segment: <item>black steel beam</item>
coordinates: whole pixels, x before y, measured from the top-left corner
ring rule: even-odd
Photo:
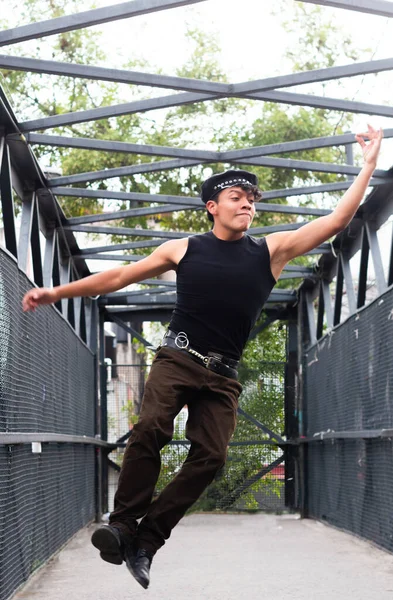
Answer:
[[[123,319],[127,321],[137,322],[140,323],[146,321],[158,321],[164,323],[169,323],[173,311],[173,307],[153,305],[149,307],[143,306],[126,307],[116,306],[112,307],[110,306],[106,307],[106,312],[113,314],[118,315]],[[281,305],[276,306],[273,302],[273,306],[265,306],[264,311],[267,315],[273,312],[277,314],[278,309],[282,309]]]
[[[74,225],[69,227],[67,225],[66,230],[81,231],[88,233],[95,233],[123,235],[132,236],[149,237],[169,239],[178,239],[183,237],[187,237],[194,234],[190,233],[153,230],[121,227],[109,227],[85,225]]]
[[[322,338],[324,319],[325,308],[324,301],[323,286],[323,282],[320,278],[318,282],[319,287],[319,291],[318,308],[317,313],[316,336],[318,340],[321,336]]]
[[[175,288],[176,286],[176,281],[167,280],[165,279],[147,279],[139,282],[140,284],[149,285],[160,285],[158,286],[164,285],[170,288]]]
[[[18,265],[22,271],[26,272],[28,264],[28,256],[30,245],[32,227],[34,216],[34,206],[36,202],[36,198],[35,193],[29,193],[24,199],[22,206],[22,213],[18,249]]]
[[[333,308],[332,299],[330,291],[329,282],[323,278],[321,281],[324,307],[325,309],[326,321],[328,329],[333,329]]]
[[[137,262],[147,257],[146,256],[129,254],[124,254],[118,255],[114,254],[94,253],[89,254],[88,252],[84,252],[83,257],[87,260],[104,260],[126,262]],[[308,269],[305,267],[298,271],[288,272],[280,274],[279,280],[290,279],[308,278],[312,278],[319,277],[313,271]],[[108,246],[107,249],[112,250]],[[168,291],[167,287],[164,291]]]
[[[158,305],[162,306],[175,305],[176,299],[176,293],[171,291],[167,295],[163,294],[154,294],[147,295],[142,293],[136,296],[134,295],[129,296],[127,292],[116,292],[100,296],[97,303],[101,306],[128,305]]]
[[[136,323],[142,323],[146,321],[155,321],[165,323],[169,323],[172,314],[173,308],[166,306],[167,307],[155,306],[149,307],[129,307],[125,308],[117,307],[107,307],[105,310],[111,314],[119,315],[122,319]]]
[[[393,69],[393,59],[382,59],[325,68],[250,81],[233,84],[229,84],[185,78],[173,77],[122,70],[110,69],[99,67],[40,60],[14,56],[0,55],[0,66],[9,69],[43,73],[97,80],[102,80],[156,87],[161,87],[196,92],[207,92],[213,96],[240,96],[298,85],[385,71]],[[0,35],[0,46],[2,37],[7,31]]]
[[[360,308],[365,305],[366,300],[367,284],[367,278],[369,259],[369,246],[368,239],[365,227],[363,227],[361,234],[361,250],[359,270],[358,283],[357,308]]]
[[[129,333],[146,347],[151,348],[155,347],[149,342],[138,332],[127,323],[123,320],[114,314],[106,313],[106,318],[108,318]]]
[[[104,254],[93,254],[86,253],[82,256],[86,260],[107,260],[111,261],[132,262],[137,262],[142,259],[147,257],[146,256],[136,255],[124,254],[126,255]],[[108,250],[111,250],[110,246],[108,246]]]
[[[134,242],[119,244],[108,245],[102,246],[98,246],[83,248],[78,251],[78,256],[91,255],[109,251],[108,250],[112,251],[129,250],[138,248],[142,248],[155,247],[160,245],[164,242],[161,238],[160,240],[147,240],[138,242]]]
[[[62,187],[52,187],[52,192],[59,196],[83,197],[116,200],[147,202],[158,202],[176,204],[191,204],[194,206],[200,205],[200,200],[195,198],[181,197],[165,195],[136,193],[134,192],[124,192],[105,190],[95,190],[82,188]],[[263,199],[268,200],[279,198],[284,198],[294,196],[328,193],[347,190],[352,183],[348,181],[342,181],[340,182],[292,188],[287,188],[263,192]],[[384,185],[390,180],[385,178],[372,178],[369,183],[370,186],[375,186]],[[257,208],[262,203],[256,203]],[[276,205],[281,207],[282,205]]]
[[[388,282],[388,286],[391,286],[393,283],[393,236],[392,234],[391,243],[390,252],[388,274],[387,280]]]
[[[136,202],[169,203],[172,205],[180,204],[183,208],[177,207],[170,210],[181,210],[189,208],[200,209],[205,209],[199,198],[194,198],[154,194],[150,194],[130,192],[113,192],[106,190],[94,190],[81,188],[63,187],[55,187],[51,189],[56,196],[75,197],[87,197],[92,198],[116,200],[116,199]],[[295,207],[290,205],[265,203],[256,203],[255,205],[257,212],[270,212],[290,214],[312,215],[321,216],[332,213],[330,210],[307,207]],[[270,193],[272,192],[264,193],[264,197]],[[129,216],[137,215],[133,213]],[[158,207],[157,211],[160,212]]]
[[[337,79],[385,71],[393,69],[393,59],[390,58],[373,61],[369,61],[341,66],[337,66],[280,76],[277,76],[264,79],[236,84],[232,86],[232,94],[237,95],[248,94],[261,91],[275,90],[281,87],[287,87]]]
[[[166,161],[156,161],[121,167],[90,172],[81,173],[74,175],[59,177],[51,179],[48,183],[49,187],[53,187],[110,179],[116,177],[128,177],[132,175],[165,170],[169,170],[198,165],[205,161],[200,161],[184,159],[175,159]],[[258,166],[263,166],[271,168],[283,168],[293,170],[302,170],[316,172],[332,173],[348,175],[357,175],[361,169],[351,165],[340,165],[329,163],[292,159],[264,157],[263,158],[243,159],[238,159],[234,161],[238,164],[242,164]],[[377,168],[374,173],[375,177],[380,178],[386,178],[387,172]]]
[[[315,254],[331,254],[331,247],[329,243],[325,243],[307,252],[302,256],[311,256]],[[111,254],[101,254],[89,253],[87,247],[85,252],[84,250],[82,257],[86,260],[88,259],[91,260],[102,260],[113,260]],[[136,254],[132,255],[125,254],[121,259],[135,261],[140,260],[146,256],[140,256]],[[89,230],[81,229],[83,231],[91,232],[91,226]],[[131,235],[129,234],[125,234],[123,228],[121,235]],[[114,228],[108,227],[111,233]],[[160,241],[162,242],[155,244],[158,246],[164,242]],[[74,258],[78,256],[77,253]],[[109,233],[107,231],[103,233]],[[108,250],[111,248],[108,246]]]
[[[146,255],[124,255],[119,258],[114,258],[113,259],[114,255],[108,254],[100,254],[90,253],[86,251],[83,254],[83,258],[86,260],[122,260],[125,262],[136,262],[146,257]],[[327,242],[314,249],[304,254],[303,256],[313,255],[320,254],[331,254],[331,247]],[[107,249],[111,249],[109,245]]]
[[[231,85],[227,84],[189,78],[175,77],[129,70],[113,69],[81,64],[69,63],[47,60],[34,59],[25,57],[5,55],[0,55],[0,68],[15,70],[81,78],[92,80],[109,81],[119,83],[131,84],[179,90],[215,94],[231,94]]]
[[[393,108],[388,105],[379,105],[335,98],[316,96],[309,94],[302,94],[290,92],[275,91],[271,92],[263,92],[246,96],[250,99],[279,103],[294,105],[304,106],[323,109],[334,111],[340,111],[374,115],[381,116],[393,116]]]
[[[183,148],[174,148],[163,146],[136,144],[109,140],[99,140],[88,138],[70,137],[44,134],[26,133],[25,137],[28,143],[34,144],[114,152],[159,156],[167,156],[179,158],[192,158],[220,162],[236,160],[240,158],[249,158],[267,155],[352,144],[356,143],[355,134],[349,133],[341,135],[335,135],[266,145],[223,152],[218,152],[198,150],[190,150]],[[393,129],[384,129],[384,138],[393,138]],[[348,164],[354,163],[348,160]]]
[[[387,17],[393,17],[393,4],[391,1],[379,0],[300,0],[308,3],[317,4],[325,6],[344,9]]]
[[[2,137],[0,141],[0,198],[1,202],[4,231],[5,244],[8,251],[16,258],[18,257],[17,250],[17,244],[15,222],[15,213],[12,188],[11,168],[9,150],[4,137]]]
[[[137,296],[153,294],[157,294],[164,293],[173,292],[173,288],[169,288],[166,286],[154,286],[156,287],[151,287],[143,289],[144,288],[130,291],[127,291],[127,298],[131,298],[133,296]]]
[[[366,221],[364,225],[365,231],[367,235],[370,252],[372,259],[378,292],[380,295],[386,290],[387,286],[381,252],[378,239],[376,226],[373,223]]]
[[[138,208],[108,213],[99,213],[71,218],[67,220],[67,225],[74,225],[88,223],[104,222],[126,218],[152,215],[164,213],[170,213],[183,210],[203,210],[206,208],[200,202],[199,206],[177,205],[162,205],[158,207],[152,207]],[[311,209],[312,213],[307,207],[292,207],[289,205],[272,205],[264,204],[262,209],[257,207],[257,211],[262,212],[267,212],[287,214],[310,215],[316,215],[321,216],[331,214],[332,210],[320,209]]]
[[[137,144],[125,142],[108,140],[100,140],[89,138],[71,137],[55,135],[29,133],[25,133],[26,142],[33,144],[46,145],[58,147],[66,147],[101,151],[126,153],[159,156],[166,156],[180,158],[189,158],[203,160],[215,161],[219,159],[220,153],[212,151],[198,150],[190,150],[182,148],[176,148],[164,146]]]
[[[28,40],[71,31],[113,21],[137,16],[167,9],[189,5],[204,1],[205,0],[133,0],[133,1],[91,10],[51,19],[7,30],[0,33],[0,46],[18,43]]]
[[[220,506],[224,509],[228,508],[234,505],[237,500],[241,497],[245,490],[255,483],[259,481],[266,475],[280,464],[286,459],[284,454],[275,460],[267,466],[265,466],[257,472],[244,481],[239,485],[237,489],[231,490],[225,498],[220,500]],[[288,442],[284,441],[280,446],[284,448]]]
[[[43,271],[41,251],[39,217],[38,204],[36,199],[32,207],[33,213],[30,240],[31,253],[32,265],[33,265],[34,281],[38,287],[43,287]]]
[[[154,161],[116,168],[90,172],[82,173],[74,175],[58,177],[52,179],[48,181],[48,186],[51,187],[68,185],[78,183],[82,183],[103,180],[110,178],[117,177],[129,176],[137,174],[155,172],[164,170],[168,170],[199,165],[204,161],[197,160],[174,159],[166,161]]]
[[[55,253],[57,242],[57,232],[53,231],[52,233],[46,240],[44,255],[43,280],[43,287],[52,287],[52,281],[53,271],[55,259]],[[60,281],[58,283],[53,285],[59,285]]]
[[[217,98],[211,95],[186,92],[167,96],[105,107],[46,117],[24,122],[19,125],[20,130],[25,132],[56,127],[129,114],[167,108],[199,102],[203,102],[216,99]],[[303,94],[296,94],[288,92],[262,92],[244,96],[249,99],[297,105],[301,105],[337,111],[341,111],[392,117],[393,113],[393,108],[389,106],[327,98]]]
[[[160,230],[153,230],[138,228],[112,227],[85,225],[66,225],[65,230],[82,231],[88,233],[96,233],[116,235],[122,235],[171,239],[177,239],[185,237],[189,237],[195,234],[188,232],[176,232]],[[303,222],[299,223],[288,223],[263,227],[250,228],[248,231],[250,235],[258,235],[280,231],[286,231],[295,230],[306,224],[308,222]]]
[[[176,293],[171,292],[166,295],[164,294],[154,294],[146,295],[142,293],[140,296],[130,296],[128,301],[128,292],[116,292],[100,296],[98,301],[99,305],[105,306],[124,305],[158,305],[163,306],[170,305],[174,305],[176,300]],[[297,292],[293,290],[288,290],[274,289],[271,293],[267,301],[268,302],[292,302],[296,300],[297,296]]]
[[[18,126],[16,118],[0,85],[0,128],[4,128],[9,134],[7,139],[10,161],[12,165],[12,186],[22,200],[26,193],[36,190],[40,215],[40,226],[44,236],[52,229],[54,223],[61,225],[64,213],[51,192],[45,188],[45,178],[31,149],[20,134],[13,140],[12,133],[18,134]],[[60,238],[60,245],[62,260],[76,251],[78,247],[74,236],[71,231],[63,232]],[[89,271],[81,256],[77,261],[76,267],[80,276],[88,275]],[[10,195],[13,189],[9,188]]]
[[[249,99],[326,109],[326,110],[350,112],[371,115],[393,117],[393,108],[388,105],[377,105],[368,103],[315,96],[308,94],[298,94],[290,92],[274,92],[262,92],[245,96]],[[198,102],[214,100],[214,96],[200,95],[193,93],[182,93],[153,99],[123,104],[112,107],[104,107],[96,110],[101,112],[94,112],[84,116],[77,112],[76,122],[80,122],[114,116],[158,109]],[[68,116],[56,115],[58,116],[30,121],[18,125],[24,132],[60,126],[68,123]]]
[[[337,260],[337,274],[335,292],[334,310],[333,317],[333,325],[335,326],[339,324],[341,319],[342,304],[344,283],[344,277],[341,260]]]
[[[237,96],[260,100],[264,100],[264,96],[258,96],[262,90],[273,90],[276,94],[276,88],[353,76],[361,74],[380,72],[393,69],[393,59],[383,59],[376,61],[370,61],[337,67],[333,67],[270,78],[256,81],[235,84],[230,87],[231,92],[227,93],[225,87],[219,96],[212,94],[205,94],[189,92],[117,105],[110,107],[104,107],[38,119],[20,124],[20,130],[28,131],[72,124],[149,110],[170,107],[178,105],[213,100],[219,97]]]
[[[344,191],[348,189],[352,183],[351,181],[336,182],[338,183],[321,184],[313,186],[306,186],[295,188],[281,189],[263,192],[263,199],[268,200],[278,198],[323,193],[332,193],[338,191]],[[369,183],[370,187],[384,185],[390,180],[385,178],[372,178]]]
[[[127,243],[102,246],[94,246],[90,248],[89,247],[78,250],[78,252],[73,256],[79,256],[92,255],[104,252],[104,253],[109,250],[112,252],[124,250],[130,250],[138,248],[145,248],[156,247],[165,242],[161,238],[156,240],[148,240],[135,242],[131,242]],[[295,270],[304,271],[306,267],[295,267],[295,266],[290,269]],[[328,245],[324,245],[323,248],[328,248]],[[166,282],[166,285],[169,285],[169,282]],[[289,269],[288,265],[285,269]]]
[[[357,176],[361,169],[351,165],[327,163],[312,161],[278,158],[262,157],[264,158],[242,159],[238,158],[235,162],[242,164],[275,168],[283,168],[293,170],[301,170],[350,175]],[[387,172],[377,168],[374,172],[376,177],[387,177]]]
[[[198,102],[206,101],[212,99],[211,95],[203,95],[196,93],[180,93],[161,97],[142,100],[121,104],[62,114],[23,122],[19,124],[20,130],[24,132],[56,127],[103,119],[153,110],[178,106]]]
[[[117,200],[148,203],[150,202],[154,203],[188,205],[194,207],[201,207],[201,201],[199,198],[195,198],[184,196],[177,196],[162,194],[153,194],[134,192],[123,192],[107,190],[97,190],[81,188],[63,187],[54,186],[51,191],[58,196],[71,197],[106,199],[111,200]]]
[[[301,151],[320,148],[345,145],[357,143],[355,139],[355,134],[349,133],[339,135],[334,135],[279,143],[256,147],[246,148],[223,152],[219,154],[220,161],[232,161],[240,159],[290,152]],[[389,138],[393,137],[393,128],[384,130],[384,137]],[[348,165],[353,163],[348,161]]]
[[[186,205],[167,205],[165,204],[158,207],[152,207],[138,208],[126,210],[120,210],[116,212],[108,213],[100,213],[71,218],[67,220],[67,225],[71,225],[87,223],[108,222],[106,221],[116,220],[133,217],[147,216],[164,213],[170,213],[183,210],[201,210],[205,207],[199,206],[195,207]]]

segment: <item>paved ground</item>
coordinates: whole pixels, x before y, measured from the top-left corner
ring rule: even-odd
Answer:
[[[349,600],[393,600],[393,556],[351,536],[310,520],[300,520],[294,516],[278,517],[270,515],[254,514],[250,515],[193,515],[180,522],[169,541],[155,558],[152,567],[152,582],[148,591],[143,590],[129,574],[125,566],[113,566],[100,560],[97,552],[89,541],[94,525],[78,533],[48,566],[41,570],[25,588],[15,596],[14,600],[269,600]]]

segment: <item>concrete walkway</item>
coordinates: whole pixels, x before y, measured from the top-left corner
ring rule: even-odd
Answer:
[[[293,516],[280,517],[260,514],[247,515],[193,515],[182,520],[174,531],[171,538],[156,556],[152,566],[152,580],[149,590],[143,590],[128,572],[125,566],[114,566],[102,561],[90,541],[93,525],[79,532],[57,556],[31,580],[25,588],[15,596],[15,600],[269,600],[348,600],[393,600],[393,555],[378,549],[366,542],[311,520],[301,520]]]

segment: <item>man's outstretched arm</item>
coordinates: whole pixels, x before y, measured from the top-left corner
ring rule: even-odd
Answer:
[[[90,276],[71,283],[51,288],[35,288],[26,293],[22,303],[24,311],[35,310],[38,305],[55,303],[61,299],[85,296],[94,296],[112,292],[121,289],[130,284],[138,282],[150,277],[154,277],[170,270],[175,269],[178,262],[187,247],[188,239],[180,239],[166,242],[161,245],[149,256],[131,265],[119,267]]]
[[[377,131],[368,125],[368,132],[357,135],[356,138],[362,148],[364,159],[364,166],[350,187],[340,200],[332,213],[326,216],[320,217],[292,232],[278,232],[267,236],[268,243],[272,261],[284,266],[289,261],[315,248],[345,228],[350,222],[354,216],[363,198],[373,173],[375,169],[383,135],[382,130]],[[365,138],[370,139],[369,143],[365,143]]]

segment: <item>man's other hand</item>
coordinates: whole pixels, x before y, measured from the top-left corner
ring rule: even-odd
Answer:
[[[23,311],[34,311],[40,305],[51,304],[57,301],[56,295],[53,289],[43,288],[35,288],[28,291],[25,295],[22,302]]]

